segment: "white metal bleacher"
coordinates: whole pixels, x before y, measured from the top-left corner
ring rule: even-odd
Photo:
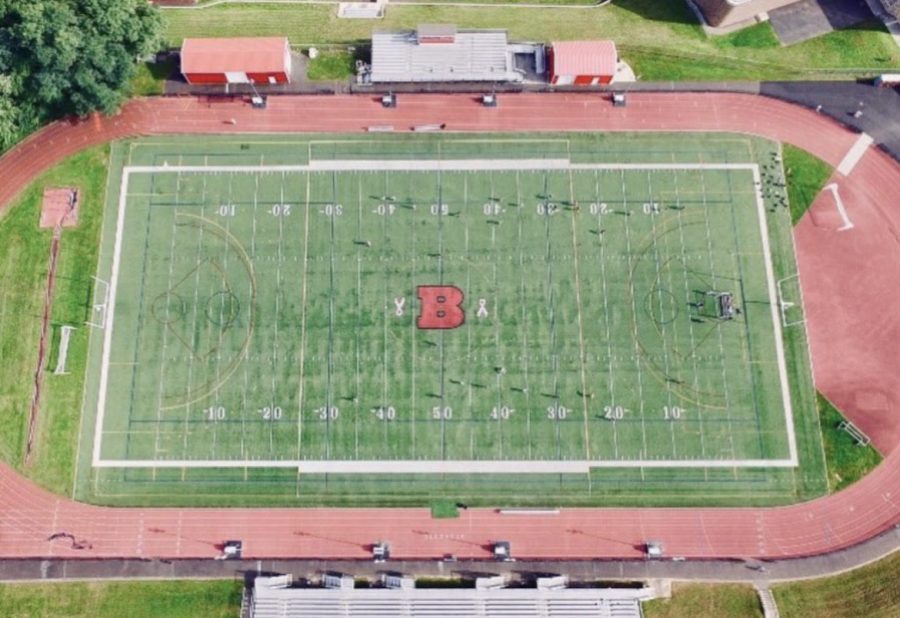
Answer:
[[[452,42],[437,44],[419,44],[415,31],[393,32],[374,32],[372,42],[372,64],[371,79],[373,83],[386,82],[489,81],[493,82],[520,81],[522,76],[512,69],[507,46],[506,30],[460,30],[455,33]]]
[[[416,618],[420,617],[489,618],[497,617],[512,618],[642,618],[640,601],[650,597],[648,590],[634,589],[575,588],[546,590],[526,588],[484,589],[366,589],[272,588],[267,585],[266,578],[257,578],[253,596],[251,614],[252,618]]]

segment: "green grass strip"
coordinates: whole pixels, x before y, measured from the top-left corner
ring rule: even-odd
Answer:
[[[870,445],[860,446],[849,433],[839,428],[840,422],[844,420],[843,415],[823,395],[817,394],[817,406],[820,416],[828,473],[829,487],[831,491],[838,491],[864,477],[882,461],[882,456]]]
[[[762,618],[763,614],[757,594],[751,586],[734,584],[709,585],[705,584],[676,584],[671,599],[654,599],[643,604],[644,618],[693,618],[701,616],[726,616],[730,618]]]
[[[448,500],[440,500],[431,504],[431,512],[432,518],[440,519],[459,518],[459,510],[455,502]]]
[[[100,147],[82,152],[48,171],[32,184],[0,220],[0,359],[0,455],[13,466],[21,466],[29,405],[32,394],[31,377],[36,363],[50,242],[53,231],[37,229],[44,187],[77,186],[80,194],[79,225],[63,232],[51,323],[55,332],[65,323],[76,327],[70,342],[66,375],[54,376],[51,369],[44,375],[44,392],[37,429],[36,449],[31,463],[24,473],[41,485],[56,492],[68,493],[71,488],[81,401],[89,330],[83,325],[90,312],[92,281],[91,276],[95,273],[108,161],[108,147]]]
[[[309,60],[307,76],[310,80],[339,80],[346,79],[355,74],[355,57],[346,51],[323,51],[314,59]]]
[[[99,616],[110,618],[192,618],[201,616],[205,618],[232,618],[239,613],[241,597],[241,582],[226,580],[222,581],[86,582],[68,583],[12,584],[0,585],[0,618],[49,618],[53,617],[84,618]]]
[[[129,85],[129,94],[132,96],[156,96],[164,94],[165,81],[175,70],[175,60],[169,60],[161,62],[152,62],[140,63],[137,68],[136,72]]]
[[[783,165],[788,186],[788,194],[792,221],[795,225],[807,210],[831,175],[833,170],[831,166],[806,151],[785,143],[783,150]]]
[[[900,553],[895,553],[889,557],[867,566],[838,576],[774,586],[773,590],[781,618],[804,618],[812,615],[821,618],[856,618],[862,616],[869,618],[884,618],[897,616],[900,605],[900,587],[896,584],[900,576]]]

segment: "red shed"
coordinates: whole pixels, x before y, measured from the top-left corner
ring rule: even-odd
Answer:
[[[282,37],[275,38],[210,38],[184,39],[181,51],[181,71],[189,84],[236,84],[243,83],[266,84],[281,84],[290,82],[291,66],[290,46],[287,39]]]
[[[552,43],[548,56],[550,79],[551,84],[568,85],[586,85],[609,84],[615,74],[618,61],[617,50],[613,41],[567,41]]]

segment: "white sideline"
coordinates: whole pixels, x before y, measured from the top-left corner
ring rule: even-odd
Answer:
[[[761,177],[758,166],[754,166],[753,177],[756,189],[755,194],[763,248],[764,261],[767,279],[773,327],[775,334],[776,358],[780,379],[789,450],[789,460],[795,466],[799,464],[790,392],[788,383],[783,341],[782,326],[780,318],[780,300],[777,294],[776,286],[763,198]]]
[[[324,160],[305,165],[197,166],[127,166],[123,169],[108,301],[108,319],[104,336],[92,462],[93,468],[295,468],[306,473],[527,473],[584,473],[593,468],[719,468],[794,467],[798,465],[797,447],[779,314],[779,303],[773,269],[759,166],[751,163],[705,163],[643,164],[621,163],[577,164],[565,159],[445,159],[441,160]],[[490,461],[368,460],[328,461],[324,460],[102,460],[101,455],[102,430],[105,414],[116,298],[129,179],[132,173],[266,173],[289,172],[408,170],[476,171],[485,169],[518,171],[555,169],[568,170],[744,170],[751,171],[756,188],[755,193],[768,287],[789,452],[789,459],[601,460]]]
[[[837,171],[845,176],[849,175],[864,155],[868,148],[874,141],[872,137],[865,133],[861,133],[856,141],[846,154],[837,167]]]
[[[107,303],[107,318],[105,324],[99,389],[92,460],[95,467],[99,465],[100,459],[103,421],[105,416],[106,400],[108,385],[108,370],[110,361],[112,337],[114,322],[119,270],[119,263],[123,240],[123,232],[130,173],[127,166],[123,171],[120,189],[113,260],[111,268],[111,280],[108,290]]]
[[[846,231],[854,228],[855,227],[849,217],[838,191],[838,183],[833,183],[826,186],[825,189],[829,190],[833,195],[838,212],[845,224],[837,231]]]
[[[572,163],[567,159],[456,159],[422,160],[417,159],[375,160],[317,160],[305,165],[264,165],[230,166],[173,165],[163,166],[131,166],[124,168],[126,173],[261,173],[351,171],[457,171],[508,170],[512,171],[575,170],[750,170],[757,168],[755,164],[733,163],[711,164],[675,163],[671,164],[615,163],[586,164]]]
[[[795,462],[789,459],[767,460],[661,460],[101,460],[94,467],[105,468],[285,468],[297,469],[299,473],[312,474],[336,473],[347,474],[418,474],[422,473],[443,474],[478,474],[491,473],[514,474],[531,473],[560,474],[564,473],[583,474],[594,468],[748,468],[795,467]]]

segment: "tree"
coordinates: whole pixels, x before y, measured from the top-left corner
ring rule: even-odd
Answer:
[[[21,130],[19,124],[13,94],[13,86],[12,79],[8,76],[4,75],[0,75],[0,153],[14,143],[20,134]]]
[[[15,95],[36,108],[42,120],[73,114],[83,116],[95,111],[113,113],[122,102],[124,88],[134,74],[137,59],[156,50],[159,43],[162,24],[158,11],[143,0],[0,0],[0,73],[12,77]]]

